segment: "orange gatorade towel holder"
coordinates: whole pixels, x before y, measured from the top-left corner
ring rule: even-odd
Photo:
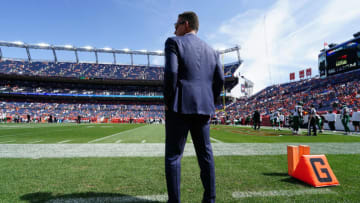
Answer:
[[[335,186],[340,185],[329,164],[325,155],[310,155],[310,147],[306,145],[295,146],[293,145],[287,145],[288,167],[288,174],[293,177],[311,185],[315,187]]]

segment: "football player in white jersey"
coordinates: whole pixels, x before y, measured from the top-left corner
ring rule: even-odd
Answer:
[[[299,104],[295,106],[295,108],[293,116],[293,126],[294,134],[299,134],[299,130],[300,124],[303,114],[303,112],[302,103],[299,103]]]

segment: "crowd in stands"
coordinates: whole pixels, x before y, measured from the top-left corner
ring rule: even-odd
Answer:
[[[350,108],[356,107],[360,108],[360,69],[349,72],[322,78],[316,77],[267,87],[251,97],[238,99],[234,102],[226,103],[225,111],[218,111],[216,117],[227,117],[231,120],[250,117],[255,110],[259,109],[261,115],[267,116],[276,111],[289,116],[299,102],[303,102],[305,111],[313,104],[320,114],[332,110],[338,111],[336,106],[345,104]],[[33,76],[58,77],[87,78],[116,79],[143,80],[163,80],[163,67],[149,66],[140,66],[105,64],[57,62],[33,62],[10,60],[0,60],[0,74],[16,74]],[[10,116],[29,114],[33,117],[42,117],[52,115],[61,118],[80,116],[84,117],[125,118],[164,118],[164,108],[162,103],[150,104],[132,103],[114,104],[90,104],[62,102],[20,102],[0,100],[0,113]],[[56,83],[33,81],[19,81],[14,79],[0,81],[0,93],[59,93],[105,95],[139,95],[162,96],[162,86],[157,86],[106,85],[71,83]],[[232,63],[224,66],[225,77],[233,77],[240,63]],[[233,80],[229,88],[236,84],[238,80]],[[224,106],[217,106],[219,110],[224,109]]]
[[[260,110],[261,115],[269,115],[274,111],[279,111],[285,115],[289,115],[297,103],[303,102],[305,111],[313,104],[320,113],[336,109],[336,105],[346,104],[349,108],[360,107],[360,70],[350,72],[323,78],[314,78],[277,85],[273,85],[266,88],[254,95],[248,98],[241,98],[232,103],[228,102],[224,111],[218,111],[217,117],[223,117],[226,115],[230,119],[249,118],[256,108]],[[73,117],[79,115],[86,117],[114,117],[125,118],[123,117],[163,118],[163,106],[161,103],[154,105],[110,104],[106,105],[98,104],[80,104],[56,103],[10,102],[2,101],[0,107],[3,113],[12,116],[19,114],[24,115],[29,114],[33,116],[42,116],[51,114],[58,117]],[[40,82],[12,81],[4,81],[0,82],[0,92],[8,91],[17,92],[21,91],[30,92],[70,92],[100,94],[162,94],[159,87],[144,87],[140,90],[138,86],[133,87],[129,86],[109,88],[109,86],[76,84],[59,84],[59,87],[54,86],[48,87],[47,83]],[[218,106],[217,109],[223,109],[223,106]]]
[[[90,120],[105,119],[128,119],[159,120],[164,119],[164,107],[162,103],[138,103],[134,102],[130,103],[121,103],[115,102],[107,104],[101,103],[88,103],[72,102],[70,99],[66,101],[44,101],[40,102],[36,101],[16,101],[6,99],[6,95],[17,94],[37,94],[42,95],[46,94],[55,95],[59,94],[90,95],[129,95],[152,96],[162,96],[162,86],[126,85],[108,85],[73,83],[67,83],[45,82],[35,80],[22,80],[10,79],[0,81],[0,92],[3,96],[0,102],[0,114],[3,120],[12,120],[17,122],[27,120],[28,116],[33,120],[38,122],[52,120],[58,121],[73,120],[80,116],[81,118]],[[79,79],[132,80],[163,80],[163,73],[164,67],[156,66],[121,65],[107,64],[83,63],[59,62],[32,62],[17,60],[6,59],[0,61],[0,74],[7,75],[5,74],[28,76],[55,77],[75,78]],[[226,77],[232,77],[239,65],[239,63],[224,65],[224,72]]]
[[[0,113],[3,121],[5,116],[9,121],[19,118],[26,120],[28,114],[32,120],[39,122],[46,121],[51,117],[59,121],[74,120],[79,116],[84,119],[88,120],[99,121],[102,119],[127,119],[125,120],[133,119],[135,120],[140,119],[144,120],[155,119],[159,120],[164,118],[164,107],[162,103],[136,103],[138,102],[116,104],[118,103],[78,103],[56,102],[38,102],[16,101],[12,101],[0,100]]]
[[[163,80],[164,67],[158,66],[150,66],[126,65],[104,64],[87,63],[53,62],[34,62],[11,60],[8,59],[0,61],[0,73],[5,74],[12,74],[32,76],[59,77],[79,78],[90,79],[94,78],[107,79],[112,79],[142,80]],[[232,77],[239,65],[239,62],[226,65],[224,65],[224,69],[225,77]]]
[[[0,73],[7,74],[12,74],[32,76],[58,77],[81,78],[87,79],[91,78],[110,79],[118,79],[141,80],[163,80],[163,67],[150,67],[146,66],[105,64],[86,63],[82,63],[58,62],[59,63],[51,62],[33,62],[10,60],[4,60],[0,62]]]
[[[299,81],[269,86],[256,94],[248,98],[243,98],[239,99],[235,102],[226,105],[226,111],[220,111],[217,113],[217,117],[222,117],[227,116],[231,119],[248,118],[256,109],[260,110],[261,115],[270,115],[271,112],[278,111],[285,115],[289,115],[294,109],[296,104],[300,102],[304,104],[305,111],[309,109],[311,105],[314,105],[317,110],[321,113],[332,110],[339,111],[339,106],[344,104],[351,108],[356,107],[360,108],[360,70],[356,70],[351,72],[336,75],[323,78],[316,78],[306,79]]]
[[[60,94],[93,95],[130,95],[153,96],[162,96],[162,86],[148,86],[110,85],[89,84],[75,83],[63,83],[47,82],[31,81],[9,80],[2,80],[0,83],[0,93],[5,94],[36,93],[48,93],[46,94],[52,93],[52,95]]]

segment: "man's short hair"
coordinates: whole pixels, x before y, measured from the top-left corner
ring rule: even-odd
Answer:
[[[190,11],[186,11],[188,12],[180,13],[178,17],[185,21],[189,21],[188,22],[191,29],[196,31],[196,33],[199,29],[199,22],[198,17],[195,12]]]

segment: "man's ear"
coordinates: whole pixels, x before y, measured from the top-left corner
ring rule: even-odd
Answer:
[[[188,21],[185,21],[185,26],[187,31],[190,31],[191,29]]]

